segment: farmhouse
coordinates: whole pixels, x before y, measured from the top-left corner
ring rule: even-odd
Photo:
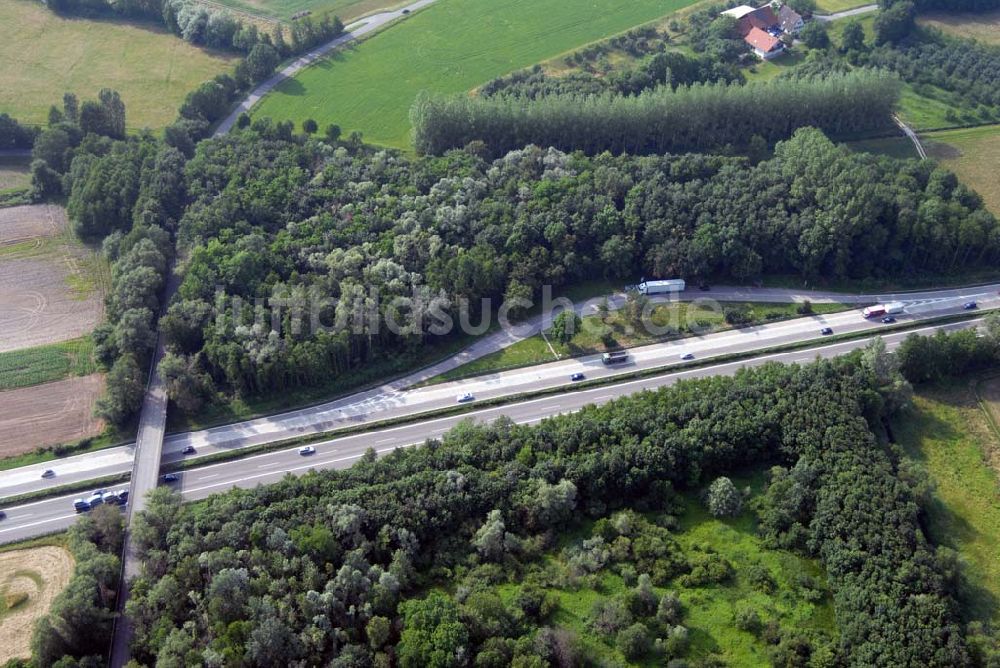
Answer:
[[[775,12],[770,4],[757,8],[743,5],[724,11],[722,15],[731,16],[737,20],[737,31],[758,57],[767,60],[783,53],[785,46],[779,37],[784,32],[792,33],[784,29],[785,22]],[[794,27],[796,23],[793,17],[789,16],[788,26]],[[802,23],[802,18],[792,11],[798,19],[798,24]],[[789,8],[782,6],[782,11]]]
[[[787,34],[792,35],[797,35],[804,25],[804,21],[801,15],[787,5],[783,5],[780,9],[777,15],[782,31]]]

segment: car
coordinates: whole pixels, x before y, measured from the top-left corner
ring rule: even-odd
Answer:
[[[826,328],[821,329],[821,334],[825,336],[825,335],[829,335],[833,334],[833,330],[829,327],[824,327]]]
[[[102,495],[102,499],[105,504],[113,505],[117,505],[121,502],[118,496],[114,491],[109,491]]]
[[[963,306],[964,311],[965,310],[973,310],[978,308],[977,302],[973,301],[969,301],[971,302],[966,302]]]
[[[896,318],[890,315],[882,318],[881,321],[884,324],[891,324],[896,322]]]
[[[6,514],[4,511],[0,510],[0,521],[4,520],[6,518]]]
[[[576,372],[578,373],[574,373],[570,376],[571,381],[581,381],[585,379],[585,375],[580,372]]]
[[[313,446],[304,446],[298,450],[300,455],[304,456],[313,454],[316,452],[316,448]]]
[[[182,454],[192,454],[196,452],[196,448],[192,445],[188,445],[182,450]]]
[[[460,403],[470,402],[474,400],[474,394],[466,392],[457,396],[456,399],[457,402]]]
[[[86,500],[89,508],[93,508],[103,504],[104,502],[103,495],[96,492]]]
[[[172,473],[168,473],[163,476],[163,481],[168,483],[177,481],[179,478],[177,474]]]
[[[84,512],[90,510],[91,506],[89,502],[83,499],[76,499],[73,504],[75,509],[77,513]]]
[[[42,472],[41,477],[41,478],[45,479],[54,477],[55,475],[55,471],[51,469],[47,469]]]
[[[695,358],[694,354],[689,352],[684,354],[680,356],[680,359],[685,361],[689,360],[693,360]]]
[[[123,505],[127,504],[128,499],[129,495],[129,489],[124,489],[117,492],[116,493],[120,504]]]

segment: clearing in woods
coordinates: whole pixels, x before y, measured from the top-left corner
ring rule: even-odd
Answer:
[[[101,88],[112,88],[119,91],[126,105],[128,128],[163,128],[177,117],[177,110],[187,93],[201,83],[232,68],[236,60],[234,55],[212,53],[198,48],[154,25],[60,16],[47,9],[42,3],[25,0],[1,0],[0,5],[0,76],[0,109],[25,122],[45,123],[50,105],[60,105],[65,91],[74,92],[81,100],[95,98]]]
[[[94,416],[95,401],[103,392],[104,374],[93,374],[12,390],[0,391],[0,459],[6,458],[34,451],[42,447],[72,442],[99,435],[104,427],[103,422]]]
[[[339,51],[285,81],[263,99],[253,115],[300,122],[311,117],[323,127],[333,122],[341,126],[345,135],[360,130],[367,141],[400,148],[410,148],[409,110],[418,92],[458,93],[470,90],[495,77],[517,70],[645,23],[692,4],[695,0],[635,0],[625,3],[603,0],[580,3],[558,0],[440,0],[400,24],[365,41],[351,49]]]
[[[31,655],[30,645],[35,622],[48,612],[54,599],[68,584],[74,568],[74,561],[67,549],[58,546],[50,545],[0,553],[0,666],[14,659],[28,659]]]
[[[88,334],[101,320],[104,287],[108,280],[107,263],[75,238],[69,229],[64,209],[49,205],[35,205],[0,209],[0,352],[59,342]]]

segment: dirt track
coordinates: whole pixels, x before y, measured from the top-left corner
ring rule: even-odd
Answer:
[[[0,597],[18,600],[27,597],[12,610],[7,611],[0,620],[0,665],[6,664],[12,658],[30,658],[30,642],[35,621],[50,609],[53,599],[64,589],[72,575],[74,560],[67,550],[54,546],[44,546],[30,549],[0,553]]]
[[[0,352],[57,342],[81,336],[89,332],[99,323],[102,316],[101,264],[90,250],[73,240],[68,231],[65,213],[59,206],[39,205],[0,209]]]
[[[85,376],[8,391],[0,392],[0,458],[32,451],[43,446],[73,441],[99,434],[104,425],[93,415],[94,403],[102,392],[104,380],[101,374]]]

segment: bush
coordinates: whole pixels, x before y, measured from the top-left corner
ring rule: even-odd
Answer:
[[[651,642],[648,630],[644,624],[638,622],[633,624],[619,633],[616,643],[617,647],[627,659],[633,661],[640,658],[649,652],[651,646]]]
[[[733,517],[741,513],[743,500],[741,494],[729,478],[724,476],[716,479],[707,490],[706,504],[710,513],[715,517]]]

